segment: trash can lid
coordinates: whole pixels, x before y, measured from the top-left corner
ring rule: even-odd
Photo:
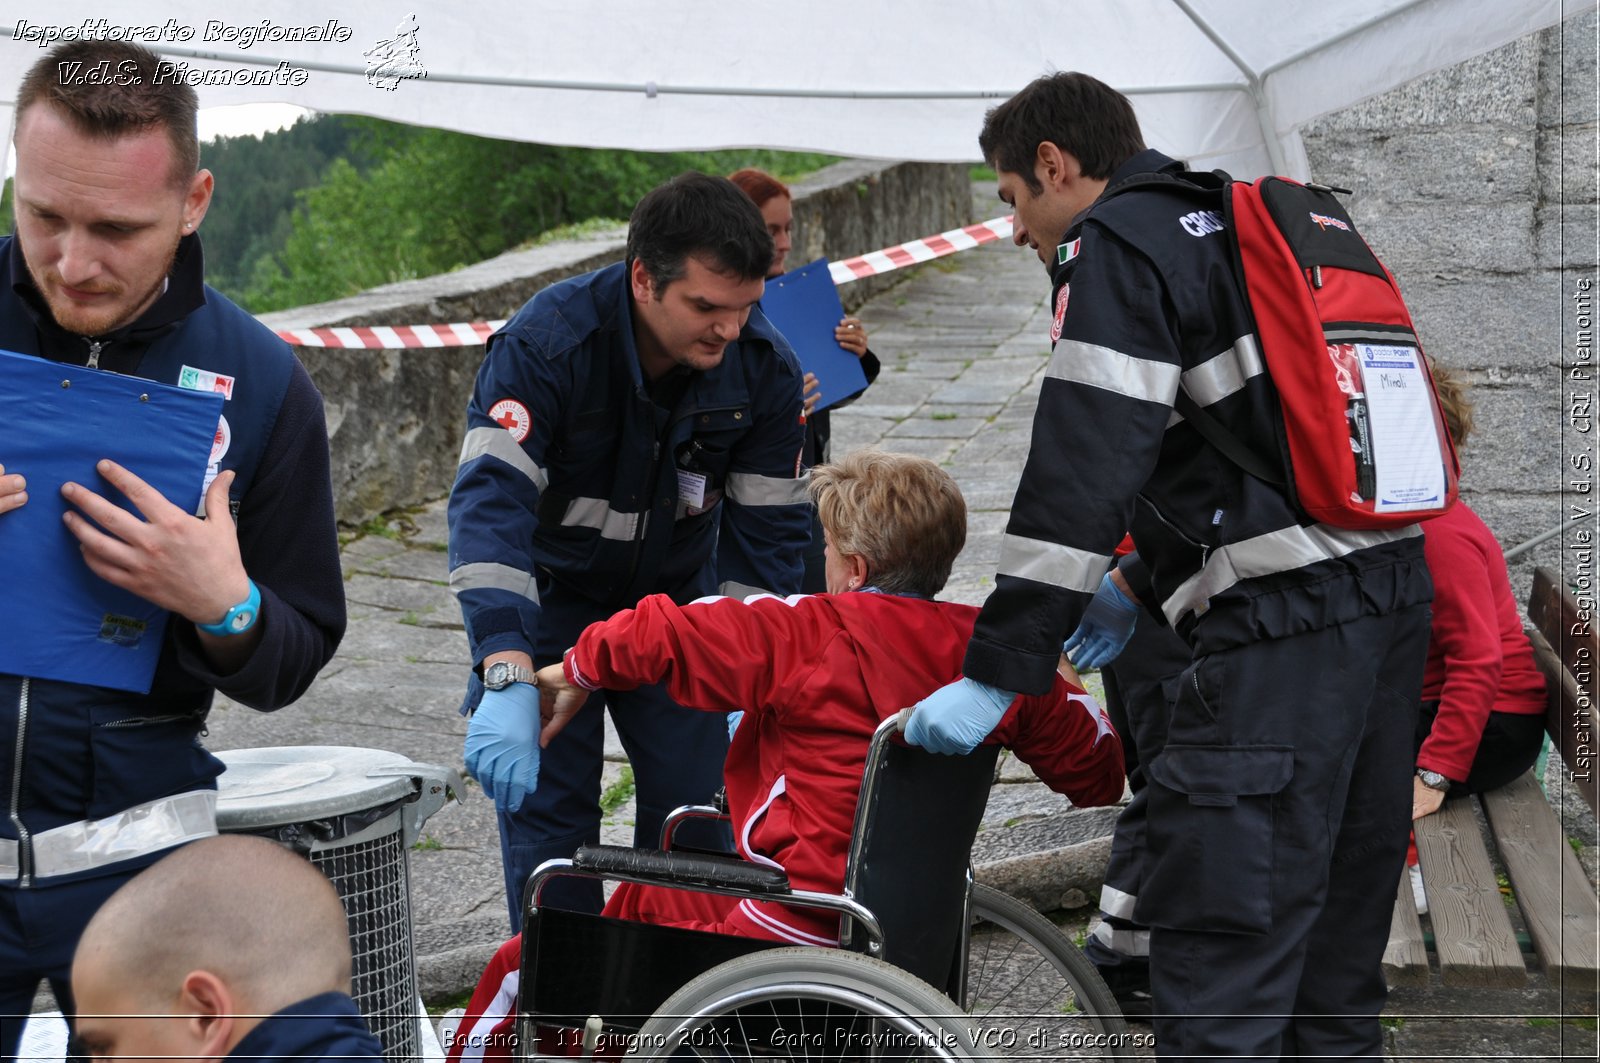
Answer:
[[[417,780],[434,775],[438,769],[416,764],[400,754],[376,749],[335,746],[282,746],[219,751],[214,754],[227,766],[218,781],[218,828],[224,831],[293,824],[375,808],[418,792]]]

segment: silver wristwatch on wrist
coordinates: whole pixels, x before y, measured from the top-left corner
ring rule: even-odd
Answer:
[[[1419,768],[1416,772],[1417,777],[1425,787],[1442,792],[1448,792],[1452,786],[1452,781],[1442,774],[1434,771]]]
[[[483,675],[483,684],[487,690],[500,691],[516,683],[524,683],[537,686],[536,672],[518,664],[502,661],[486,666]]]

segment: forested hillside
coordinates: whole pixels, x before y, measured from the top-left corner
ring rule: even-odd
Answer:
[[[751,164],[791,179],[833,161],[830,157],[755,150],[665,154],[570,148],[496,140],[354,116],[320,115],[267,135],[225,138],[202,145],[202,164],[216,175],[216,195],[202,228],[209,282],[255,313],[342,297],[376,285],[456,269],[526,243],[554,229],[595,219],[626,219],[636,199],[670,175],[692,168],[720,174]],[[9,181],[0,203],[7,230],[11,225]]]

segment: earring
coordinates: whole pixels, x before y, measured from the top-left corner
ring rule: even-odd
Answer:
[[[847,587],[851,590],[854,590],[858,584],[858,580],[853,578],[848,581]]]

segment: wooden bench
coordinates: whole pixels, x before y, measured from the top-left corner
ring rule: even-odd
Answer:
[[[1514,987],[1525,985],[1528,971],[1489,849],[1497,852],[1528,939],[1551,986],[1592,996],[1597,982],[1597,901],[1595,891],[1568,842],[1561,822],[1532,771],[1501,789],[1467,799],[1447,801],[1439,812],[1415,822],[1416,841],[1429,912],[1419,918],[1408,874],[1401,875],[1384,965],[1390,986],[1429,984],[1431,973],[1422,921],[1430,926],[1440,982],[1445,986]],[[1593,811],[1598,804],[1593,759],[1596,692],[1600,687],[1600,630],[1549,570],[1537,569],[1529,604],[1534,652],[1551,690],[1545,724],[1569,771],[1566,784],[1579,790]]]

